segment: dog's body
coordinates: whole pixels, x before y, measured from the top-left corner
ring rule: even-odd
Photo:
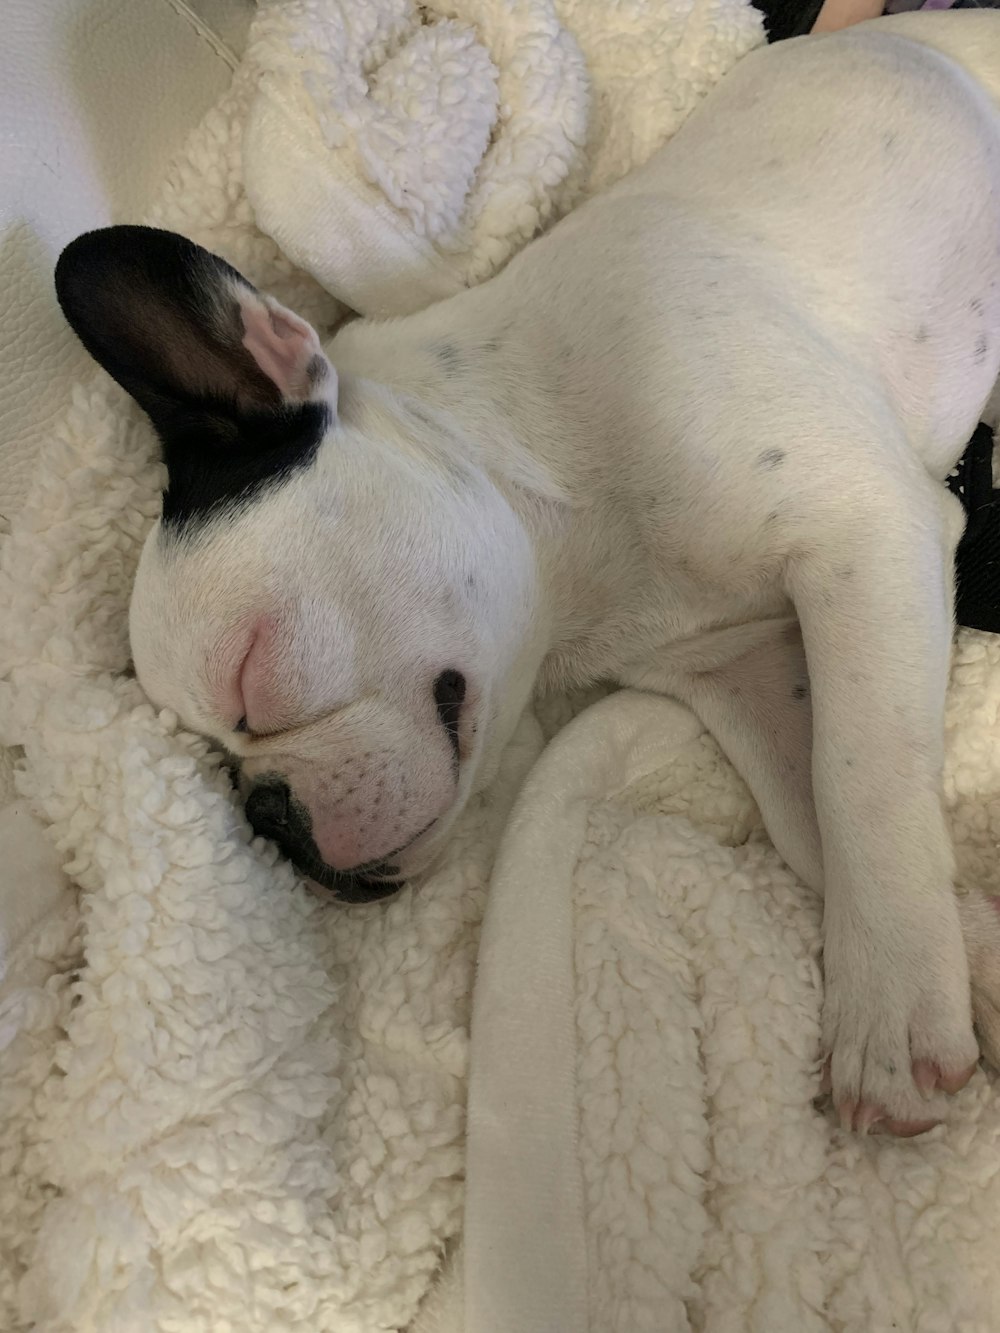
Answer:
[[[807,882],[825,889],[826,1042],[841,1116],[863,1129],[878,1115],[902,1133],[930,1123],[920,1092],[960,1087],[975,1060],[969,981],[940,792],[954,550],[963,516],[942,485],[992,394],[1000,369],[1000,14],[906,16],[750,55],[655,160],[527,249],[494,281],[401,322],[349,324],[322,353],[313,331],[203,254],[176,257],[179,302],[158,279],[136,233],[116,258],[113,230],[73,243],[60,265],[60,299],[87,345],[150,412],[164,440],[170,478],[164,521],[145,548],[131,613],[135,665],[149,696],[241,757],[250,815],[320,881],[393,862],[407,876],[429,864],[463,803],[487,784],[530,692],[608,680],[672,693],[695,708],[748,781],[778,849]],[[979,984],[1000,1000],[1000,928],[972,907]],[[240,480],[238,444],[271,413],[283,443],[272,466],[256,444],[250,481]],[[203,462],[223,442],[226,466]]]

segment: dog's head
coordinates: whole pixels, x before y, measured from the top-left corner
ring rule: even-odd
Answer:
[[[213,255],[174,234],[136,227],[116,227],[79,237],[61,255],[55,279],[60,305],[87,349],[146,411],[161,440],[168,478],[161,515],[142,552],[129,618],[137,677],[154,704],[173,710],[185,725],[219,742],[239,762],[240,786],[252,827],[274,840],[305,874],[349,901],[381,897],[430,861],[465,800],[489,779],[531,689],[538,663],[534,564],[530,545],[516,513],[485,472],[426,424],[415,435],[404,404],[373,385],[340,384],[314,330]]]

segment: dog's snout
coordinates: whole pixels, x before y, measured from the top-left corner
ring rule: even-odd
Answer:
[[[459,752],[459,726],[462,706],[466,693],[466,680],[462,673],[454,669],[444,670],[436,679],[433,688],[434,699],[441,722],[447,732],[455,751],[456,759]]]
[[[247,818],[256,834],[274,842],[302,873],[343,901],[358,903],[375,901],[395,893],[401,888],[398,867],[381,860],[343,872],[325,863],[313,838],[310,818],[302,804],[293,797],[289,784],[276,774],[268,774],[255,783],[244,801]]]
[[[256,833],[268,838],[285,841],[289,838],[291,813],[290,791],[287,783],[279,780],[270,779],[255,784],[246,799],[245,807],[248,820]]]

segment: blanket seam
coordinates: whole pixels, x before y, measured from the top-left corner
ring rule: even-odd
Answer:
[[[184,21],[192,28],[198,38],[203,41],[234,73],[241,62],[230,47],[191,7],[185,0],[165,0],[166,4]]]

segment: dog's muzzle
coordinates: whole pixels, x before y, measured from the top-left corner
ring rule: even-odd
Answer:
[[[288,784],[278,772],[270,772],[257,777],[244,803],[248,820],[256,833],[274,842],[299,871],[319,885],[330,890],[336,899],[350,903],[371,902],[393,895],[403,886],[399,868],[390,861],[406,849],[401,847],[387,857],[343,871],[331,867],[322,858],[313,836],[312,823],[308,810],[294,797]],[[439,673],[433,684],[433,697],[439,720],[452,747],[456,779],[460,765],[459,725],[467,688],[465,676],[454,668]],[[432,820],[411,839],[409,846],[430,829],[436,820]]]
[[[372,902],[395,894],[402,886],[398,868],[383,860],[354,868],[349,871],[338,871],[323,861],[313,838],[311,821],[308,812],[293,796],[287,783],[277,774],[269,774],[257,781],[246,798],[245,807],[248,820],[256,833],[274,842],[300,872],[332,893],[336,899],[350,903]]]

